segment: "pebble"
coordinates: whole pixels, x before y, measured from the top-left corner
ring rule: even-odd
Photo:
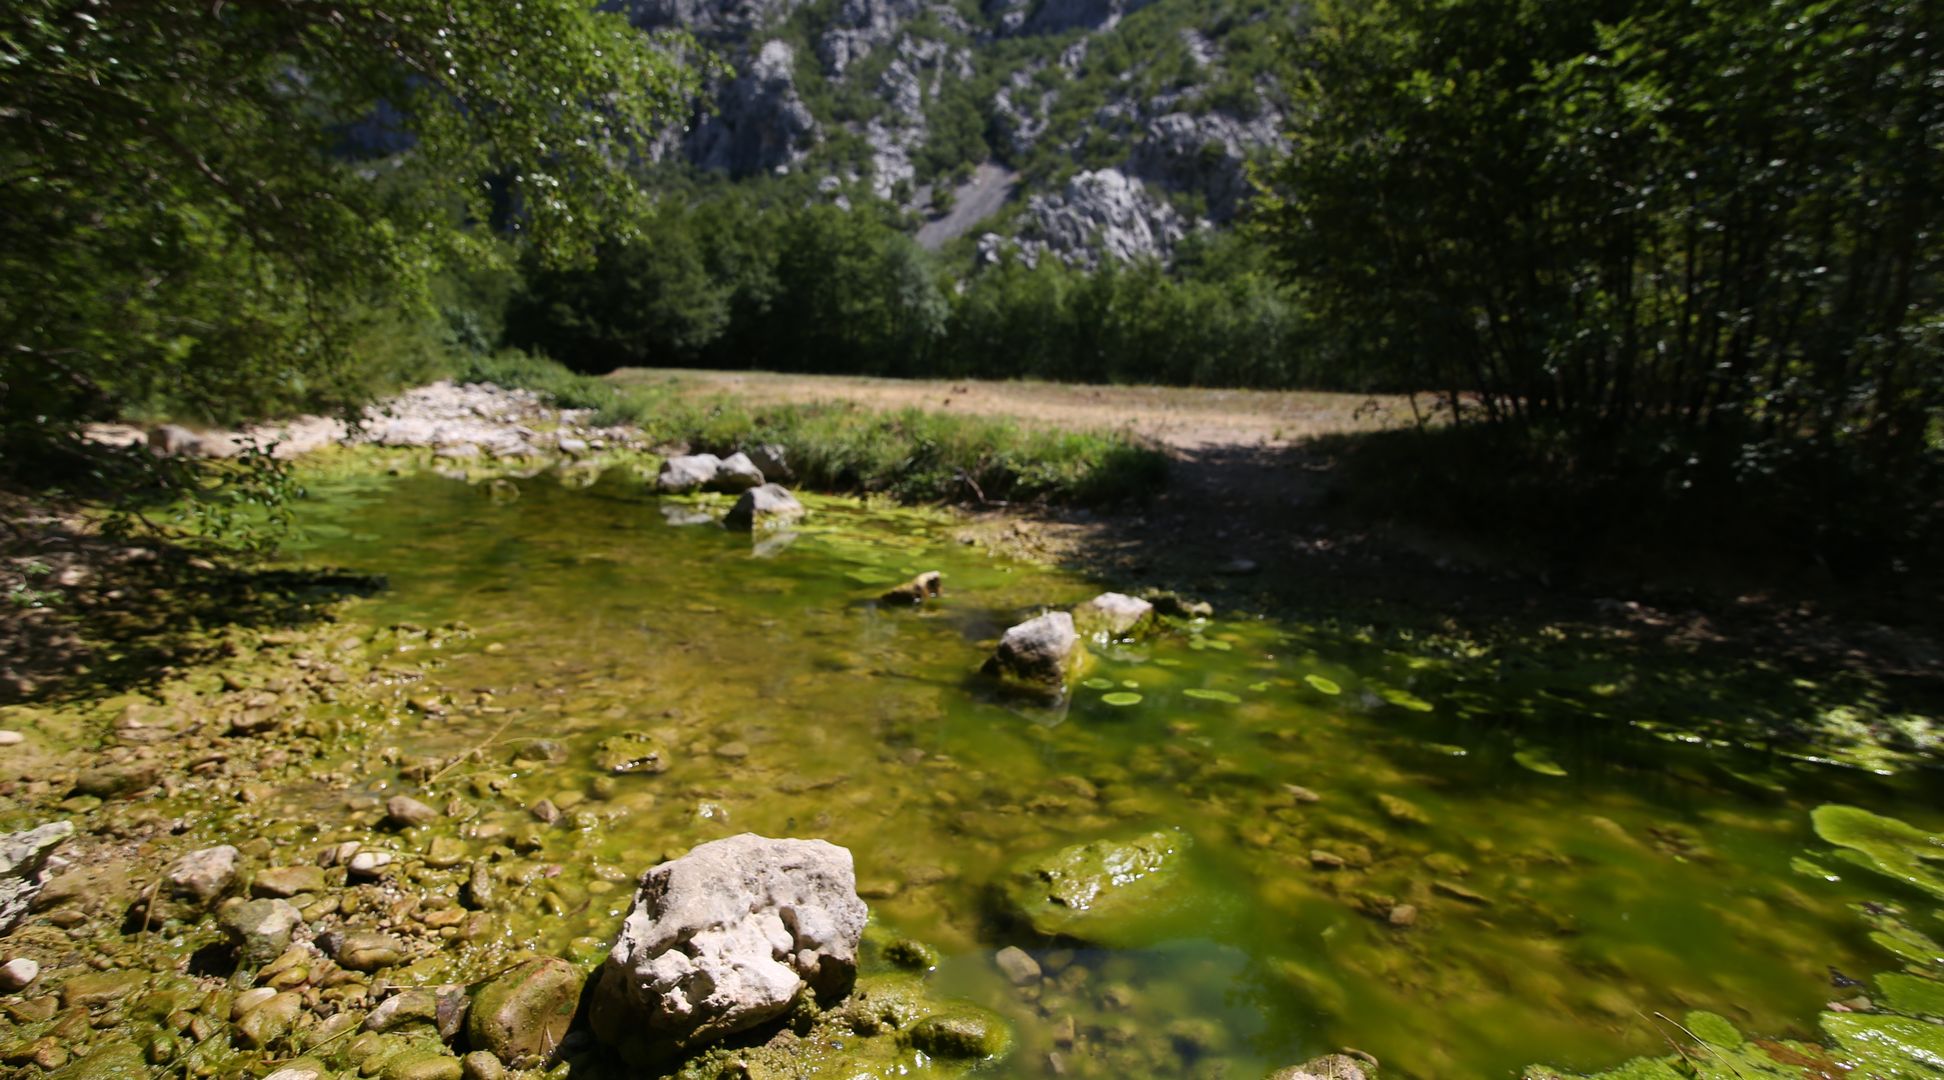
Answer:
[[[1042,976],[1041,966],[1032,956],[1016,946],[1009,946],[998,951],[994,958],[995,963],[1002,973],[1016,986],[1025,986],[1038,982]]]
[[[37,961],[26,957],[17,957],[0,964],[0,992],[13,993],[24,989],[34,982],[40,972],[40,966]]]
[[[270,867],[259,872],[251,884],[251,895],[260,898],[287,898],[301,894],[321,892],[325,887],[324,870],[316,866]]]
[[[1389,911],[1388,920],[1391,925],[1399,928],[1412,926],[1417,922],[1418,910],[1414,905],[1406,904],[1401,904],[1394,907]]]
[[[386,804],[387,821],[396,827],[405,828],[417,827],[429,824],[438,817],[437,811],[425,803],[405,795],[397,795],[388,800]]]
[[[12,746],[20,744],[25,741],[25,737],[21,732],[10,730],[0,730],[0,746]]]
[[[1310,851],[1309,858],[1312,866],[1321,869],[1333,870],[1342,868],[1346,865],[1346,861],[1343,857],[1330,852],[1318,849]]]
[[[355,876],[371,878],[381,877],[394,860],[391,854],[385,852],[362,850],[351,857],[348,866],[349,872]]]

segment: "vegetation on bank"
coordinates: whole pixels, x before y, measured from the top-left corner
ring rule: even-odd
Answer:
[[[726,396],[695,400],[649,384],[620,385],[570,371],[556,362],[509,351],[467,360],[452,373],[456,378],[543,391],[564,407],[595,409],[597,422],[638,426],[650,441],[724,455],[769,442],[785,446],[796,483],[820,491],[885,494],[905,502],[940,501],[976,504],[1035,501],[1094,505],[1145,498],[1166,480],[1166,457],[1121,433],[1053,431],[987,418],[948,416],[916,409],[885,413],[839,403],[752,407]]]

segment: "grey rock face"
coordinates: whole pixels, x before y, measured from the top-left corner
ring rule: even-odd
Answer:
[[[616,945],[593,983],[590,1017],[595,1035],[638,1066],[783,1016],[806,990],[826,999],[847,993],[855,978],[857,947],[868,912],[856,891],[854,867],[848,850],[817,840],[776,839],[746,834],[702,845],[645,873]]]
[[[31,830],[0,836],[0,934],[10,930],[24,914],[45,880],[48,861],[56,847],[72,835],[74,827],[69,822],[59,821],[39,826]]]
[[[689,159],[704,168],[724,171],[741,176],[787,166],[800,159],[817,137],[817,124],[794,84],[795,49],[785,41],[773,40],[764,43],[743,68],[743,73],[718,89],[716,97],[717,110],[697,123],[687,142]]]
[[[1146,600],[1109,591],[1076,607],[1072,612],[1078,631],[1090,637],[1120,638],[1137,634],[1152,625],[1155,612],[1154,605]]]
[[[1210,218],[1223,222],[1232,218],[1250,191],[1245,167],[1248,156],[1257,150],[1284,147],[1279,115],[1268,111],[1246,121],[1227,114],[1172,112],[1148,121],[1128,167],[1134,174],[1155,185],[1176,190],[1200,191],[1206,196]]]
[[[729,529],[739,531],[754,531],[784,526],[803,518],[808,512],[788,490],[777,484],[767,483],[745,491],[725,517],[724,524]]]
[[[1078,663],[1083,653],[1072,615],[1062,610],[1044,614],[1007,630],[984,668],[987,674],[1008,678],[1032,687],[1056,693],[1063,691],[1068,678]]]
[[[787,450],[782,444],[768,443],[749,448],[746,452],[750,461],[762,474],[766,479],[777,481],[789,481],[794,479],[793,474],[788,464]]]
[[[171,894],[174,898],[205,907],[220,896],[235,882],[239,850],[231,845],[219,845],[186,854],[172,863],[166,873]]]

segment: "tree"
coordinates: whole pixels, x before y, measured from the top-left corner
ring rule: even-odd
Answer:
[[[1802,3],[1791,0],[1607,0],[1584,6],[1518,0],[1397,0],[1326,5],[1297,56],[1302,85],[1289,155],[1267,171],[1260,226],[1320,314],[1353,334],[1360,361],[1479,406],[1485,419],[1522,434],[1564,432],[1584,462],[1611,464],[1627,443],[1673,438],[1679,456],[1724,480],[1805,458],[1839,471],[1903,474],[1931,457],[1944,410],[1944,248],[1938,211],[1944,146],[1943,48],[1926,0]]]
[[[72,423],[113,409],[154,401],[219,418],[268,409],[352,403],[370,376],[356,356],[359,333],[424,313],[434,272],[447,261],[497,258],[496,231],[523,233],[548,258],[586,253],[596,236],[629,234],[644,203],[629,174],[639,150],[689,99],[699,83],[682,37],[654,39],[579,0],[20,0],[0,10],[0,251],[0,378],[6,395],[0,453],[18,468],[29,448],[48,449]]]

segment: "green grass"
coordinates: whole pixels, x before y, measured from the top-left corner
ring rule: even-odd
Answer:
[[[916,409],[882,412],[855,405],[828,403],[752,407],[727,396],[692,400],[660,386],[625,386],[573,373],[553,361],[512,352],[467,360],[455,373],[455,378],[537,390],[565,407],[594,409],[597,423],[637,425],[654,442],[691,447],[691,451],[726,454],[762,443],[782,444],[800,485],[819,491],[886,494],[905,502],[1035,502],[1095,505],[1144,498],[1165,483],[1166,455],[1118,433],[1044,431],[997,419],[947,416]]]

